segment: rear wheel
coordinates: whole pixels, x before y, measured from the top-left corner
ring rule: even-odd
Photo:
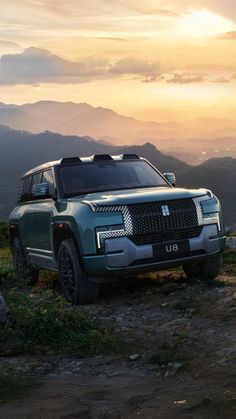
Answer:
[[[14,269],[17,277],[18,279],[26,281],[29,285],[33,285],[38,281],[39,275],[39,270],[28,264],[26,256],[23,247],[19,238],[18,237],[14,239],[12,246],[12,252]]]
[[[213,279],[217,277],[219,273],[221,266],[221,256],[222,255],[218,254],[217,255],[209,257],[203,261],[202,262],[194,263],[183,265],[183,269],[186,275],[189,279],[195,279],[204,280]]]
[[[99,293],[99,284],[93,283],[89,277],[83,269],[79,260],[78,252],[75,244],[73,239],[66,239],[61,243],[59,251],[58,263],[59,267],[59,277],[62,290],[64,295],[68,302],[72,303],[74,305],[90,303],[95,302],[98,297]]]

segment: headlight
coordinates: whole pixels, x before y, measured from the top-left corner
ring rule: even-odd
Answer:
[[[211,193],[206,195],[202,197],[196,198],[194,200],[196,207],[198,219],[198,224],[201,225],[213,224],[217,224],[218,226],[219,231],[221,231],[220,212],[221,211],[220,204],[217,198]]]
[[[126,236],[126,233],[124,224],[120,224],[122,225],[114,225],[110,226],[98,227],[96,229],[96,234],[98,250],[104,247],[104,241],[106,238],[110,238],[121,237]]]
[[[99,205],[93,202],[83,201],[83,203],[87,204],[93,212],[104,214],[109,213],[109,214],[116,213],[121,213],[123,220],[123,224],[115,224],[110,226],[98,227],[96,229],[97,246],[100,250],[104,245],[104,240],[107,238],[111,238],[129,236],[133,234],[133,228],[132,219],[127,205]]]

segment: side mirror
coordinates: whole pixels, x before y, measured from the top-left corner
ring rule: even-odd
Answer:
[[[164,173],[164,176],[169,183],[174,187],[176,186],[176,177],[174,173]]]
[[[35,198],[43,199],[44,198],[48,198],[49,196],[49,187],[48,183],[41,183],[33,185],[32,190],[32,196]]]

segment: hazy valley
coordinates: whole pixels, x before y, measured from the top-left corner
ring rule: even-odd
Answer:
[[[236,122],[228,118],[224,115],[218,118],[213,116],[203,108],[198,113],[196,118],[191,117],[191,109],[179,109],[176,113],[158,110],[149,112],[137,113],[135,118],[121,115],[109,109],[100,107],[94,107],[85,103],[66,102],[62,103],[51,101],[42,101],[34,103],[19,105],[7,105],[0,102],[0,124],[5,125],[17,130],[26,130],[36,134],[46,130],[66,135],[90,136],[95,139],[112,144],[129,145],[134,144],[138,145],[150,142],[163,152],[171,154],[190,164],[198,164],[209,158],[229,156],[236,157],[236,143],[235,138]],[[155,121],[147,121],[148,116]]]

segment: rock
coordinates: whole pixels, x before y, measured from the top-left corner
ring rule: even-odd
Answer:
[[[164,283],[160,290],[161,294],[168,295],[174,292],[179,291],[183,291],[183,288],[181,284],[176,281],[177,282],[165,283]]]
[[[164,376],[165,376],[165,378],[169,377],[170,376],[175,376],[177,373],[182,367],[182,363],[174,362],[170,362],[169,364],[168,362],[167,369]]]
[[[131,361],[135,361],[139,359],[140,357],[140,355],[138,354],[132,354],[134,355],[130,355],[129,358]]]
[[[3,297],[0,294],[0,326],[11,322],[12,321],[12,317]]]
[[[227,237],[227,241],[226,243],[228,248],[231,249],[236,249],[236,238],[234,237]]]

